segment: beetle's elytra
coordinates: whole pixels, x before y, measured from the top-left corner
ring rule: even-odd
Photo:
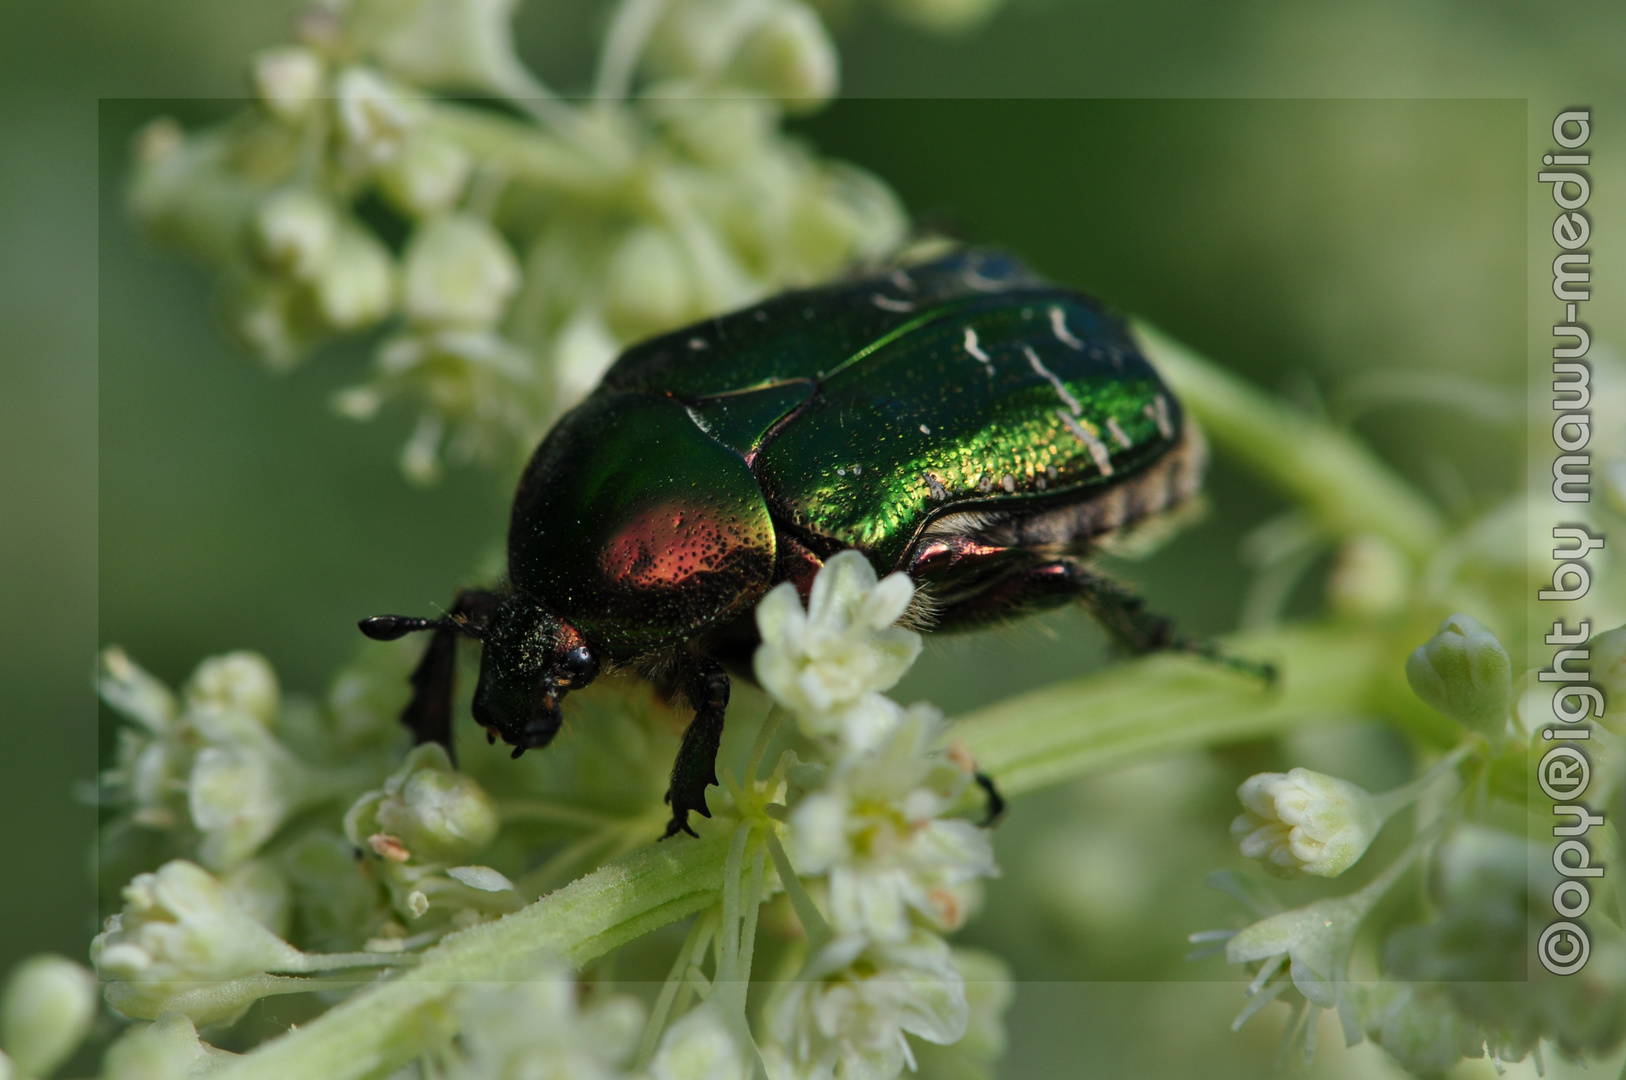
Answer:
[[[1119,320],[1087,296],[1047,284],[1008,254],[969,250],[882,276],[789,294],[637,345],[620,357],[591,396],[559,421],[534,453],[517,488],[508,539],[509,581],[503,592],[464,592],[445,620],[382,616],[361,623],[368,636],[388,640],[422,628],[436,631],[412,681],[417,692],[402,718],[421,740],[449,741],[453,660],[460,633],[484,643],[473,718],[520,753],[548,744],[560,726],[560,700],[611,665],[666,671],[695,710],[671,775],[669,835],[689,828],[688,812],[710,816],[705,802],[729,696],[729,672],[746,673],[756,640],[751,608],[772,585],[789,579],[805,593],[823,561],[844,548],[860,550],[881,574],[903,569],[917,582],[936,628],[963,628],[1080,600],[1120,645],[1137,652],[1173,645],[1168,623],[1082,561],[1103,539],[1168,510],[1198,490],[1205,458],[1200,438]]]

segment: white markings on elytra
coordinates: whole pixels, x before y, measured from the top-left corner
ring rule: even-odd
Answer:
[[[929,436],[931,435],[931,429],[925,424],[923,423],[919,425],[919,429],[922,434]]]
[[[1081,415],[1082,409],[1080,403],[1068,390],[1062,380],[1046,367],[1031,346],[1024,345],[1023,350],[1033,370],[1042,377],[1049,381],[1059,397],[1074,417]]]
[[[872,303],[879,308],[892,312],[907,313],[915,310],[915,304],[910,301],[891,298],[879,293],[874,293],[871,298]]]
[[[689,406],[685,406],[686,412],[691,420],[703,433],[710,434],[711,430],[711,426],[703,416],[695,409]]]
[[[697,337],[693,337],[687,341],[688,349],[696,351],[707,349],[708,344],[703,338]]]
[[[1049,314],[1052,330],[1056,338],[1062,343],[1075,350],[1082,351],[1085,347],[1083,342],[1075,337],[1069,330],[1065,323],[1065,311],[1059,306],[1054,306],[1049,309]]]
[[[898,288],[907,293],[914,293],[917,288],[916,284],[906,271],[898,267],[888,274],[888,280]]]
[[[1002,478],[1001,485],[1007,493],[1014,493],[1016,485],[1015,477],[1011,474],[1007,474]]]
[[[1120,425],[1116,418],[1112,417],[1106,421],[1106,427],[1109,432],[1122,448],[1127,449],[1132,448],[1133,442]]]
[[[946,499],[947,492],[943,485],[935,476],[930,473],[925,473],[923,476],[931,493],[932,497],[940,501]]]
[[[968,326],[964,328],[963,347],[968,354],[985,365],[991,366],[991,358],[980,346],[978,336],[974,329]]]
[[[1082,422],[1064,410],[1056,409],[1055,413],[1071,433],[1086,446],[1094,462],[1103,476],[1112,476],[1114,471],[1109,452],[1091,425],[1087,422]]]
[[[1162,437],[1170,439],[1173,435],[1173,429],[1166,398],[1161,394],[1157,394],[1153,403],[1143,407],[1143,412],[1149,419],[1153,419],[1157,426]]]

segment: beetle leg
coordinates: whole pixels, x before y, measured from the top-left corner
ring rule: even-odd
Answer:
[[[691,810],[709,818],[711,814],[706,805],[705,787],[717,784],[715,765],[730,693],[730,680],[720,664],[710,659],[696,660],[685,681],[684,692],[696,714],[685,730],[673,768],[666,800],[672,806],[672,818],[662,839],[681,832],[697,835],[689,825],[688,815]]]
[[[1120,651],[1134,655],[1167,650],[1189,653],[1271,684],[1277,676],[1273,665],[1230,655],[1212,642],[1177,635],[1169,618],[1146,610],[1143,599],[1110,577],[1094,572],[1070,558],[1013,567],[964,600],[947,604],[939,612],[939,624],[946,629],[964,628],[999,621],[1052,608],[1077,598]]]
[[[483,634],[485,623],[501,599],[496,593],[479,590],[459,591],[447,616],[438,620],[408,620],[416,624],[403,630],[429,629],[433,631],[427,646],[410,678],[414,693],[399,719],[413,733],[415,743],[438,742],[443,746],[455,765],[455,751],[451,737],[452,703],[456,664],[456,644],[460,634],[478,638]],[[398,628],[392,624],[384,630],[368,635],[378,637]],[[377,625],[379,620],[366,620]]]

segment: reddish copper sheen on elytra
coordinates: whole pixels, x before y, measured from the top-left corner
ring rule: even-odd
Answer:
[[[617,587],[638,590],[679,588],[699,576],[722,571],[729,549],[721,534],[725,531],[703,508],[676,502],[666,502],[637,511],[605,540],[599,563],[605,580]]]

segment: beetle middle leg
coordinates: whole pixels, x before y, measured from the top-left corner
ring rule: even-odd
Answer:
[[[672,817],[667,826],[663,839],[681,832],[697,835],[688,823],[690,810],[708,818],[712,815],[706,805],[705,788],[718,784],[715,768],[731,686],[729,677],[719,663],[711,659],[697,658],[691,661],[683,682],[684,693],[696,713],[684,733],[671,775],[666,801],[672,806]]]

